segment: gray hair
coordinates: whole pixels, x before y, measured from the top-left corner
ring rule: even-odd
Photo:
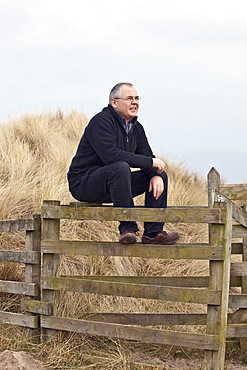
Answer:
[[[122,82],[117,84],[112,88],[111,92],[110,90],[109,100],[109,104],[110,104],[112,99],[119,97],[119,92],[120,88],[124,85],[126,85],[130,87],[133,87],[133,84],[126,82]]]

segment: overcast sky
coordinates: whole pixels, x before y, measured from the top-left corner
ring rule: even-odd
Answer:
[[[247,0],[241,0],[151,0],[120,1],[106,0],[0,0],[0,87],[1,99],[0,122],[27,112],[38,112],[76,109],[91,116],[107,105],[109,92],[113,85],[122,81],[132,82],[142,98],[138,117],[145,128],[150,143],[156,155],[162,155],[184,164],[204,177],[213,165],[230,183],[247,181],[247,102]]]

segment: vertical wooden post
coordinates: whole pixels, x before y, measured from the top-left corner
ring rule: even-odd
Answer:
[[[211,208],[212,208],[215,201],[215,191],[218,191],[220,183],[220,175],[218,171],[213,167],[212,167],[207,176],[208,184],[208,207]],[[209,224],[208,227],[209,242],[211,245],[211,233],[212,235],[211,228],[211,224]]]
[[[242,259],[243,261],[247,261],[247,238],[243,238],[243,250]],[[247,337],[241,337],[240,340],[241,352],[245,352],[247,349]],[[242,279],[242,289],[241,293],[243,294],[247,294],[247,276],[243,276]],[[245,210],[247,210],[247,206],[245,204]]]
[[[40,299],[40,288],[41,266],[41,255],[40,251],[41,247],[41,224],[40,215],[37,214],[33,215],[34,223],[34,231],[26,231],[26,242],[25,240],[26,251],[34,251],[39,253],[39,259],[37,264],[25,264],[25,283],[35,283],[37,286],[37,292],[35,297],[26,296],[27,299],[32,299],[34,298],[38,300]],[[33,343],[40,343],[40,328],[35,329],[27,329]],[[26,312],[26,315],[37,315],[27,312]]]
[[[219,206],[226,219],[225,224],[215,224],[211,225],[211,245],[218,246],[223,246],[224,250],[224,261],[210,261],[209,289],[221,290],[221,304],[218,306],[214,306],[208,305],[207,320],[206,330],[207,334],[213,334],[218,335],[219,339],[218,351],[205,351],[205,357],[203,366],[203,370],[223,370],[224,368],[226,338],[227,320],[227,316],[229,295],[230,275],[231,242],[232,236],[232,206],[230,202],[215,204],[215,206]]]
[[[211,209],[212,208],[215,200],[214,193],[216,191],[218,191],[220,183],[220,175],[218,171],[213,167],[212,167],[207,176],[208,182],[208,205]]]
[[[243,261],[247,261],[247,238],[243,238],[243,248],[242,259]],[[247,294],[247,276],[243,276],[242,279],[242,292],[240,293],[244,294]],[[247,205],[243,206],[244,210],[247,211],[247,206],[245,206]]]
[[[60,234],[60,219],[47,219],[43,218],[43,239],[51,241],[59,240]],[[59,264],[59,255],[55,254],[45,253],[43,256],[43,276],[50,277],[56,276]],[[51,290],[43,290],[43,300],[51,303],[52,307],[52,312],[53,310],[55,292]],[[43,329],[42,334],[42,339],[46,341],[51,340],[54,334],[54,331],[50,329]],[[44,205],[59,206],[61,201],[44,201],[43,203]]]

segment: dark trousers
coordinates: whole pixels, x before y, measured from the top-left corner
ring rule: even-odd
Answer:
[[[126,162],[117,162],[99,168],[88,177],[84,179],[82,176],[80,188],[74,189],[72,194],[77,200],[92,203],[113,203],[113,206],[118,207],[134,207],[133,198],[141,194],[145,193],[145,207],[150,208],[167,208],[167,191],[168,181],[167,174],[164,172],[160,175],[164,182],[164,191],[157,201],[154,197],[153,193],[148,191],[149,189],[150,178],[141,170],[131,172],[130,167]],[[144,235],[156,232],[162,231],[164,223],[158,222],[144,222]],[[138,231],[138,227],[135,221],[121,221],[119,227],[120,234],[121,232],[128,230]]]

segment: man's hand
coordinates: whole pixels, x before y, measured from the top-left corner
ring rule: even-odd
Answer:
[[[165,165],[165,163],[159,158],[153,158],[153,166],[151,167],[156,167],[157,169],[157,173],[159,174],[164,171]]]
[[[153,195],[156,200],[158,199],[163,192],[164,190],[164,184],[163,179],[159,176],[155,176],[151,178],[149,186],[149,192],[153,191]]]

